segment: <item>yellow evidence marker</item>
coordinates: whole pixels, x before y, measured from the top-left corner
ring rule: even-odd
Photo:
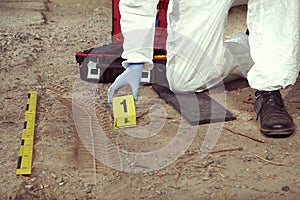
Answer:
[[[136,126],[136,117],[135,102],[133,96],[134,95],[128,95],[124,96],[118,96],[113,98],[112,101],[113,110],[114,120],[114,129],[130,127],[132,127]]]

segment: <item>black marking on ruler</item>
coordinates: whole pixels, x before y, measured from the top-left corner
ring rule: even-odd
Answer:
[[[26,129],[27,125],[27,121],[25,121],[24,124],[24,129]]]
[[[19,156],[18,158],[17,169],[20,169],[21,167],[22,160],[22,156]]]
[[[28,93],[28,98],[32,97],[31,96],[31,93]]]
[[[24,138],[21,142],[21,145],[24,145],[25,141]]]
[[[30,110],[29,109],[29,104],[27,104],[26,107],[26,111]]]

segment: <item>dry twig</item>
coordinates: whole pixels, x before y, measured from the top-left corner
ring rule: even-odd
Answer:
[[[190,158],[190,159],[182,161],[180,161],[175,165],[183,165],[193,160],[195,158]]]
[[[263,140],[258,139],[250,136],[240,131],[236,130],[226,127],[223,128],[225,129],[232,133],[246,137],[257,142],[264,143],[266,142]]]
[[[192,156],[198,154],[200,152],[196,151],[192,151],[187,154],[188,156]]]
[[[300,103],[300,100],[290,100],[287,102],[294,103]]]
[[[178,181],[181,175],[180,171],[179,173],[178,171],[177,176],[175,180],[176,181]]]
[[[244,149],[241,147],[237,147],[239,148],[231,148],[225,149],[215,150],[209,153],[211,154],[224,152],[237,151],[241,151]]]
[[[254,101],[247,100],[243,100],[243,103],[250,104],[254,105]]]
[[[275,162],[271,161],[268,160],[257,155],[256,156],[256,157],[268,163],[279,166],[288,166],[288,164]]]
[[[210,161],[202,166],[200,167],[202,168],[206,168],[212,164],[213,162],[214,164],[214,160]]]
[[[190,158],[192,159],[189,159],[185,161],[182,162],[182,164],[185,164],[193,160],[195,158]]]
[[[158,118],[170,119],[174,119],[174,117],[168,116],[161,116]]]
[[[17,125],[18,124],[12,121],[0,121],[0,124],[13,124]]]
[[[68,173],[64,172],[61,173],[64,175],[70,177],[72,177],[72,175]]]

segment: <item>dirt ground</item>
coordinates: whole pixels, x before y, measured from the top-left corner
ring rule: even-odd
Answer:
[[[111,27],[111,0],[56,0],[34,1],[0,0],[0,27],[0,75],[1,79],[0,92],[0,131],[1,135],[0,146],[1,157],[0,162],[0,199],[208,199],[300,199],[300,143],[299,128],[292,137],[281,139],[264,138],[259,131],[251,102],[254,90],[250,88],[244,79],[227,85],[225,91],[226,101],[220,102],[238,118],[220,125],[243,132],[251,138],[235,134],[225,129],[219,129],[221,135],[211,153],[200,159],[198,153],[202,142],[211,125],[197,125],[195,137],[185,153],[173,162],[157,170],[140,173],[113,168],[100,161],[86,146],[85,141],[74,121],[74,116],[82,111],[73,111],[72,102],[75,87],[96,87],[96,118],[107,136],[119,149],[134,152],[147,152],[164,147],[176,134],[182,122],[180,116],[171,106],[164,103],[150,86],[143,86],[137,106],[138,127],[150,124],[149,108],[154,104],[162,106],[166,112],[164,128],[157,135],[144,139],[132,137],[119,130],[112,130],[110,111],[106,104],[108,84],[88,84],[80,82],[78,70],[74,55],[76,51],[102,45],[110,41]],[[28,176],[19,176],[15,174],[25,113],[25,107],[27,99],[27,91],[38,90],[38,99],[32,175]],[[287,109],[293,117],[296,125],[300,127],[300,77],[294,86],[282,91]],[[246,6],[241,6],[231,9],[225,39],[236,32],[245,30]],[[162,158],[158,158],[150,162],[159,163]],[[93,146],[98,144],[93,141]]]

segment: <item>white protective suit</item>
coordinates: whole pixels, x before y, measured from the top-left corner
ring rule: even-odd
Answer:
[[[300,13],[300,0],[294,0],[285,1],[279,0],[248,0],[248,16],[247,21],[250,34],[248,44],[248,36],[242,33],[236,35],[224,42],[223,37],[228,11],[233,4],[235,0],[170,0],[168,11],[167,67],[167,77],[172,90],[181,92],[190,91],[202,91],[215,85],[230,75],[237,75],[248,78],[250,86],[255,89],[269,91],[284,88],[295,83],[300,67]],[[125,68],[131,63],[145,63],[145,69],[152,69],[153,45],[154,31],[158,0],[120,0],[119,8],[121,13],[121,25],[124,38],[124,51],[121,57],[128,59],[122,63]]]

